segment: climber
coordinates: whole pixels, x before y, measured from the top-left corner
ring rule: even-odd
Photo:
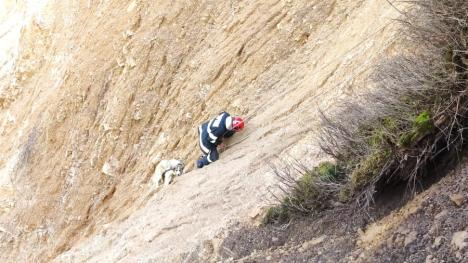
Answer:
[[[200,168],[213,162],[217,160],[219,156],[218,153],[217,146],[223,142],[223,138],[228,138],[232,136],[236,132],[241,131],[244,127],[244,122],[242,118],[237,116],[231,117],[229,113],[225,112],[221,112],[217,117],[211,120],[200,125],[198,129],[199,135],[199,145],[204,155],[201,156],[197,161],[197,167]]]

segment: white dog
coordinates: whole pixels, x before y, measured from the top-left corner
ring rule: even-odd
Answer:
[[[174,176],[179,176],[183,173],[184,165],[182,161],[174,159],[170,159],[172,160],[164,160],[160,161],[158,165],[156,167],[155,171],[151,180],[154,187],[158,187],[163,181],[166,186],[171,183]]]

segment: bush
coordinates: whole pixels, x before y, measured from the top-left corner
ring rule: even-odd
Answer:
[[[289,219],[290,215],[288,208],[281,204],[280,205],[274,206],[269,208],[263,219],[262,223],[263,225],[272,224],[281,224],[285,222]]]
[[[338,166],[330,162],[321,162],[317,167],[313,168],[313,171],[320,179],[329,181],[338,180],[342,175],[342,173]]]
[[[274,195],[281,204],[272,207],[268,210],[263,220],[263,224],[276,223],[283,223],[289,219],[292,215],[298,214],[305,215],[320,211],[332,206],[337,197],[343,178],[343,173],[339,167],[330,162],[323,162],[313,169],[309,169],[298,162],[290,163],[284,168],[273,167],[273,171],[281,183],[280,187],[283,196]]]

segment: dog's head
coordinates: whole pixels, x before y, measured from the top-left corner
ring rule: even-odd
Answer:
[[[174,170],[175,170],[175,174],[178,176],[179,176],[183,173],[184,167],[184,163],[181,161],[179,161],[179,162],[176,166]]]

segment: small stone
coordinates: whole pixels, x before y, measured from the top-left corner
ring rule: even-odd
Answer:
[[[363,236],[365,234],[363,230],[360,228],[359,227],[357,231],[360,236]]]
[[[119,67],[124,67],[125,65],[125,63],[124,58],[120,57],[118,57],[117,56],[116,61]]]
[[[423,235],[421,240],[423,241],[427,241],[431,239],[430,238],[429,234],[425,234]]]
[[[202,247],[202,254],[205,255],[209,255],[213,254],[214,250],[214,248],[213,243],[209,240],[205,240],[204,242],[203,240]]]
[[[394,240],[394,244],[397,246],[403,246],[405,240],[405,236],[403,235],[397,234],[395,239]]]
[[[434,242],[432,247],[435,248],[437,248],[441,245],[443,238],[442,236],[439,236],[435,238]]]
[[[327,235],[322,235],[322,236],[315,238],[308,242],[310,246],[311,245],[316,245],[323,242],[327,237]]]
[[[271,256],[267,256],[266,259],[268,261],[272,260],[272,257]]]
[[[404,243],[404,245],[405,247],[412,243],[417,239],[417,234],[419,234],[415,231],[410,232],[405,238]]]
[[[258,207],[256,208],[249,213],[249,217],[252,219],[255,219],[261,215],[262,211],[260,207]]]
[[[118,164],[118,160],[115,157],[111,156],[108,161],[105,162],[101,170],[103,173],[109,176],[115,176],[117,172],[118,168],[117,169]]]
[[[127,8],[127,12],[129,12],[129,13],[133,11],[137,5],[136,1],[132,1],[134,2],[131,2]]]
[[[461,250],[468,246],[468,232],[466,231],[461,231],[454,233],[452,237],[452,241],[451,243],[456,249]]]
[[[448,210],[443,210],[434,217],[436,221],[437,220],[443,220],[446,215],[448,215]]]
[[[123,34],[122,34],[125,39],[131,38],[135,33],[134,31],[130,30],[126,30],[126,32],[125,30]]]
[[[430,228],[428,232],[429,234],[434,235],[438,234],[439,230],[439,226],[437,224],[433,224]]]
[[[409,232],[410,234],[410,229],[404,227],[400,227],[398,230],[398,232],[404,235],[408,234]]]
[[[327,237],[326,235],[322,235],[322,236],[315,238],[309,241],[303,243],[302,246],[297,250],[302,253],[306,251],[311,247],[318,244],[323,242]]]
[[[143,235],[143,239],[147,242],[150,243],[152,242],[154,238],[153,235],[148,234],[144,236]]]
[[[391,236],[390,238],[389,238],[386,240],[387,248],[392,249],[393,247],[393,240]]]
[[[127,56],[126,63],[130,68],[132,68],[136,66],[136,62],[134,58],[130,56],[128,58]]]
[[[219,251],[222,241],[224,241],[218,238],[213,238],[211,241],[213,248],[213,253],[215,254],[219,254]]]
[[[102,170],[102,172],[107,175],[112,175],[112,168],[109,162],[107,162],[103,165]]]
[[[450,196],[450,198],[455,204],[456,205],[459,207],[464,203],[465,199],[463,195],[458,193],[456,194],[454,194]]]
[[[132,119],[138,121],[142,119],[142,114],[141,110],[138,110],[134,112],[132,116]]]
[[[276,241],[277,243],[279,239],[276,237],[272,237],[272,242],[276,243]]]

